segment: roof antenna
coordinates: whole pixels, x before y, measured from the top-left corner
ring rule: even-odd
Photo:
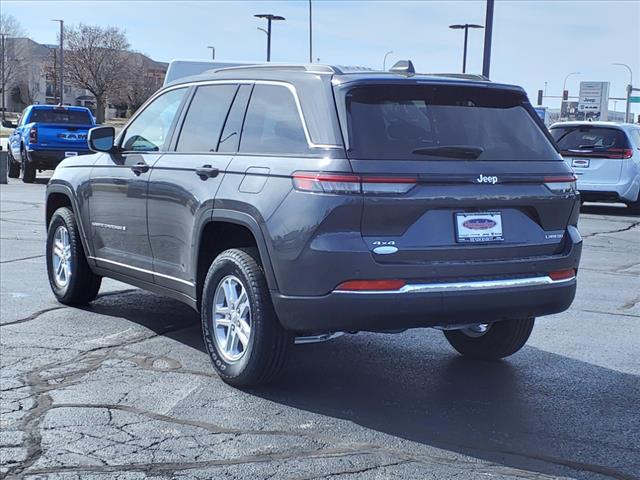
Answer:
[[[404,60],[396,62],[390,69],[389,72],[393,73],[406,75],[411,76],[415,75],[415,69],[413,63],[409,60]]]

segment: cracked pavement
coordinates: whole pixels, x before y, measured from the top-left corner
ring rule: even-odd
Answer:
[[[468,361],[454,354],[439,331],[413,330],[397,335],[371,334],[348,335],[327,343],[295,347],[283,377],[270,387],[241,391],[227,386],[216,377],[203,348],[197,314],[178,302],[106,279],[99,298],[88,308],[78,309],[58,305],[49,290],[44,264],[43,181],[31,186],[14,181],[0,187],[0,368],[0,478],[49,479],[256,479],[519,478],[640,479],[640,230],[640,219],[615,206],[586,206],[579,224],[585,240],[577,299],[569,311],[539,320],[527,347],[506,361],[490,363]]]

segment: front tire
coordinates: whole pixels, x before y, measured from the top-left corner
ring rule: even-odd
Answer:
[[[93,273],[88,265],[74,214],[69,208],[63,207],[55,211],[49,224],[47,236],[46,253],[47,269],[50,286],[58,301],[64,304],[74,306],[87,304],[96,298],[101,284],[101,278]]]
[[[292,338],[290,334],[283,329],[274,311],[264,274],[257,260],[257,254],[248,249],[229,249],[220,254],[211,265],[205,280],[202,296],[201,315],[204,342],[214,367],[224,382],[237,387],[249,387],[267,383],[276,377],[281,373]]]
[[[23,183],[32,183],[35,181],[36,173],[36,169],[34,165],[30,162],[29,162],[27,154],[25,150],[21,150],[21,161],[22,179]]]
[[[520,350],[528,340],[535,322],[534,317],[525,319],[509,320],[479,325],[475,327],[458,330],[446,330],[444,333],[451,346],[461,354],[468,357],[489,360],[495,360],[509,356]]]
[[[20,165],[19,163],[15,161],[11,152],[11,148],[9,146],[8,151],[8,177],[11,178],[19,178],[20,172]]]

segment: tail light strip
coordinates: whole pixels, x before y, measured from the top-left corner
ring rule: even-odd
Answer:
[[[296,172],[293,176],[293,185],[296,190],[319,193],[368,194],[401,194],[406,193],[412,189],[418,182],[416,177],[375,176],[369,175],[323,173],[308,172]]]

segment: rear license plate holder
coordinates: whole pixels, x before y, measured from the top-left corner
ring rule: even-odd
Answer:
[[[589,168],[590,164],[590,159],[573,159],[572,162],[572,167],[575,168]]]
[[[499,242],[504,241],[503,232],[502,217],[501,212],[455,212],[455,226],[456,242],[461,243],[476,243]]]

